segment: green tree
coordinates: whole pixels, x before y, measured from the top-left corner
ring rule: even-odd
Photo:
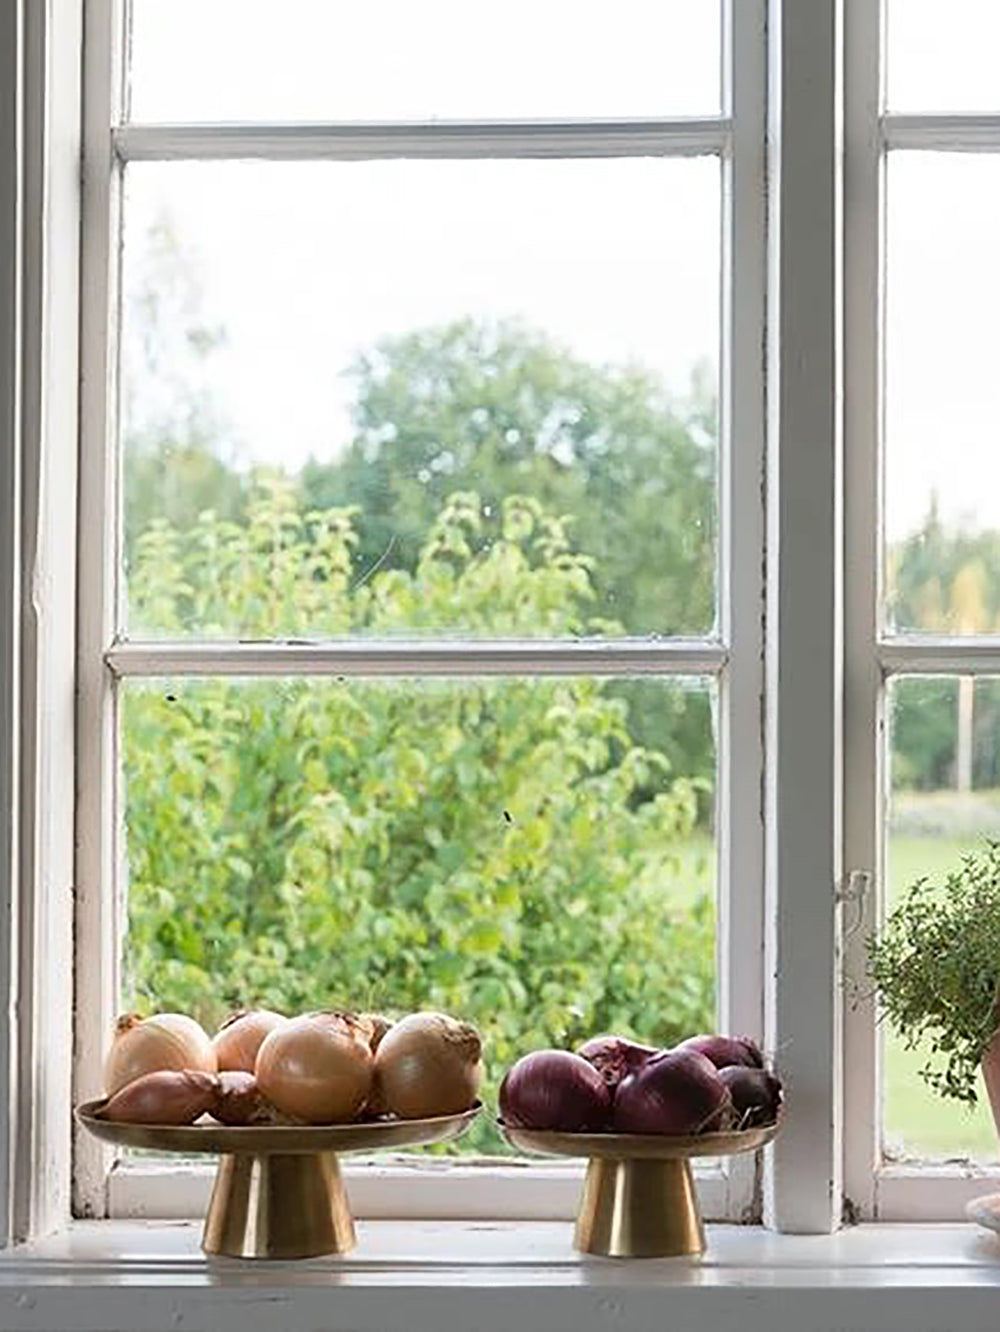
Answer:
[[[430,524],[449,492],[475,489],[487,511],[497,510],[509,494],[530,494],[552,512],[571,516],[573,539],[594,561],[592,576],[597,614],[619,623],[629,633],[674,635],[711,631],[715,620],[716,418],[714,390],[704,369],[694,376],[690,401],[676,402],[653,374],[637,368],[598,366],[579,359],[536,332],[514,322],[490,324],[469,319],[383,341],[353,365],[355,437],[342,459],[305,466],[301,484],[309,506],[359,505],[358,565],[413,569]]]
[[[527,1048],[572,1042],[607,1028],[665,1043],[710,1024],[714,1006],[714,911],[708,894],[677,902],[678,854],[696,819],[696,783],[671,773],[664,754],[634,743],[625,700],[594,679],[415,682],[214,680],[129,686],[123,707],[130,893],[126,996],[138,1006],[188,1010],[212,1027],[234,1004],[259,1003],[292,1011],[339,1004],[398,1012],[432,1006],[470,1017],[486,1036],[488,1100],[504,1068]],[[351,576],[357,517],[351,509],[302,510],[284,477],[257,476],[244,525],[204,515],[184,533],[159,520],[138,540],[132,594],[138,614],[177,631],[190,624],[245,637],[274,636],[308,620],[319,632],[390,635],[421,621],[502,634],[586,632],[593,598],[590,562],[571,548],[566,526],[532,498],[507,496],[486,543],[481,497],[452,494],[432,523],[412,569],[383,569],[360,586]],[[495,1151],[500,1143],[485,1120],[469,1145]]]

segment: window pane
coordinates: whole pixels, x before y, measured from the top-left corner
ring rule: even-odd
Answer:
[[[574,1044],[599,1031],[623,1032],[663,1044],[713,1025],[715,1008],[714,691],[710,681],[511,680],[499,682],[213,681],[127,683],[122,711],[129,887],[122,1009],[190,1011],[212,1031],[232,1008],[255,1003],[292,1013],[334,1006],[401,1014],[423,1006],[473,1019],[485,1036],[491,1116],[499,1075],[512,1060],[532,1048]],[[502,1150],[487,1118],[462,1145],[465,1150]]]
[[[947,874],[960,868],[963,853],[983,848],[985,837],[1000,837],[1000,678],[910,678],[895,680],[890,689],[892,749],[888,836],[888,908],[900,899],[905,889],[923,875],[939,886]],[[884,1029],[884,1151],[889,1160],[968,1158],[981,1162],[996,1162],[1000,1149],[981,1078],[977,1079],[979,1103],[972,1112],[958,1101],[938,1095],[920,1078],[920,1070],[930,1059],[939,1070],[945,1063],[925,1045],[910,1051],[896,1035]]]
[[[486,636],[603,633],[704,634],[715,625],[716,375],[719,336],[720,176],[717,158],[685,160],[139,164],[128,171],[125,241],[122,415],[130,633],[138,635],[270,636],[460,632]]]
[[[961,112],[1000,111],[1000,84],[997,79],[996,53],[1000,46],[1000,9],[994,0],[950,0],[946,7],[938,0],[887,0],[887,99],[889,110],[912,112]]]
[[[981,156],[898,153],[890,157],[888,185],[886,389],[886,511],[888,620],[892,629],[963,634],[998,632],[1000,625],[1000,380],[996,374],[997,344],[994,311],[1000,298],[1000,162]]]
[[[597,0],[509,0],[489,6],[458,0],[369,0],[360,5],[324,0],[218,0],[132,0],[131,115],[135,120],[176,121],[585,117],[649,116],[717,113],[720,105],[720,0],[620,0],[612,6]]]

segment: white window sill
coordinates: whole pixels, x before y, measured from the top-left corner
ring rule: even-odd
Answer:
[[[161,1222],[78,1222],[63,1234],[0,1255],[0,1326],[7,1332],[97,1332],[228,1331],[344,1329],[353,1332],[525,1332],[570,1329],[574,1332],[647,1332],[652,1328],[789,1332],[860,1329],[870,1332],[963,1332],[1000,1326],[1000,1241],[970,1225],[875,1225],[858,1227],[833,1236],[781,1236],[755,1228],[709,1227],[709,1251],[701,1261],[673,1260],[615,1261],[581,1257],[571,1247],[571,1226],[565,1223],[361,1222],[357,1250],[347,1257],[295,1263],[248,1263],[203,1257],[198,1224]]]

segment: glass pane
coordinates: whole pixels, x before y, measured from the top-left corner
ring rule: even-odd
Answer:
[[[1000,678],[910,678],[894,680],[890,688],[892,750],[888,835],[888,909],[898,901],[907,887],[925,875],[938,887],[947,874],[960,868],[962,854],[983,848],[985,837],[1000,837]],[[971,1112],[962,1102],[936,1094],[919,1075],[929,1059],[938,1070],[945,1064],[925,1043],[912,1051],[887,1027],[884,1032],[884,1152],[891,1160],[970,1158],[979,1162],[995,1162],[1000,1156],[998,1139],[981,1078],[977,1078],[978,1105]]]
[[[997,338],[993,312],[1000,298],[1000,163],[984,156],[901,153],[890,157],[888,189],[886,383],[886,510],[888,621],[891,629],[954,634],[992,633],[1000,630],[1000,380],[996,374]]]
[[[946,6],[939,0],[887,0],[887,49],[886,54],[887,100],[889,110],[911,112],[977,112],[1000,111],[1000,84],[997,79],[996,53],[1000,46],[1000,7],[992,0],[950,0]]]
[[[363,4],[332,3],[328,0],[206,0],[132,0],[131,117],[141,121],[477,119],[495,118],[660,116],[674,114],[710,114],[720,109],[720,0],[553,0],[509,0],[489,6],[458,0],[366,0]]]
[[[212,1031],[233,1007],[258,1004],[292,1013],[335,1006],[402,1014],[423,1006],[474,1020],[485,1037],[489,1115],[461,1145],[466,1152],[503,1150],[490,1125],[500,1073],[531,1048],[570,1045],[606,1029],[664,1044],[713,1025],[715,1008],[714,692],[710,681],[513,680],[498,682],[212,681],[126,683],[122,714],[129,886],[122,1009],[189,1011]]]
[[[717,396],[720,266],[720,176],[717,158],[685,160],[139,164],[128,172],[125,240],[122,411],[129,630],[134,635],[271,636],[461,632],[482,636],[608,633],[704,634],[715,622]]]

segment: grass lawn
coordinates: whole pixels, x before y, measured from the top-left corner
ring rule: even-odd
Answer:
[[[1000,1146],[983,1088],[980,1083],[980,1103],[971,1112],[958,1102],[939,1098],[929,1090],[917,1074],[927,1055],[920,1051],[907,1051],[893,1034],[886,1029],[884,1043],[884,1118],[886,1150],[894,1154],[929,1158],[969,1157],[987,1163],[1000,1159]],[[961,853],[974,849],[980,839],[973,834],[954,836],[921,836],[895,834],[889,841],[889,904],[920,875],[938,876],[957,865]]]

